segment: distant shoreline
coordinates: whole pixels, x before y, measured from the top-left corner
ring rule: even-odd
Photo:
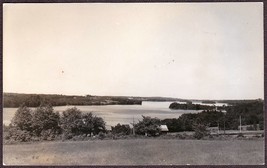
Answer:
[[[257,100],[263,100],[261,99],[257,99],[235,100],[209,100],[183,99],[179,98],[161,97],[145,97],[123,96],[98,96],[94,95],[78,96],[74,95],[70,96],[69,95],[47,94],[34,94],[14,93],[3,93],[3,108],[14,107],[18,107],[24,104],[29,107],[37,107],[43,102],[48,102],[53,106],[80,105],[84,105],[88,106],[93,105],[142,105],[142,101],[151,101],[164,102],[168,101],[177,102],[186,102],[199,101],[205,103],[205,102],[226,103],[231,104],[249,102]]]

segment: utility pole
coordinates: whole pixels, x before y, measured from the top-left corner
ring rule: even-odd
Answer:
[[[133,135],[135,135],[135,131],[134,126],[135,124],[134,119],[134,115],[133,117]]]
[[[242,126],[241,119],[241,115],[239,116],[240,122],[240,134],[242,130],[241,128]]]
[[[225,134],[225,113],[224,115],[224,136]]]
[[[218,135],[220,132],[220,126],[218,121]]]

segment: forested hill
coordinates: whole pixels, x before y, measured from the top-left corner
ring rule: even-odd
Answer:
[[[3,103],[4,107],[18,107],[23,104],[24,104],[29,107],[37,107],[43,102],[47,102],[51,104],[53,106],[76,105],[114,105],[118,104],[123,105],[132,105],[136,104],[141,105],[143,100],[144,101],[183,101],[182,99],[166,97],[145,97],[123,96],[102,96],[88,95],[84,96],[72,95],[47,94],[33,94],[13,93],[4,93],[3,96]]]
[[[24,104],[29,107],[38,107],[43,102],[49,103],[53,106],[75,105],[114,105],[119,104],[123,105],[124,104],[128,105],[137,104],[141,105],[143,101],[126,97],[112,96],[90,96],[92,95],[80,96],[73,95],[71,96],[67,95],[45,94],[32,94],[10,93],[4,93],[3,96],[3,106],[6,107],[18,107],[23,104]]]

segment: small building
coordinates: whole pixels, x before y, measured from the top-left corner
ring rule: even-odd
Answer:
[[[212,134],[218,134],[219,132],[219,127],[208,127],[207,130],[208,131]]]
[[[161,133],[166,134],[167,134],[168,130],[169,132],[167,125],[160,125],[160,129]]]

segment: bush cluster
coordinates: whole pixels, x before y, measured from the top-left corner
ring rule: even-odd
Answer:
[[[156,136],[160,134],[160,130],[161,120],[157,118],[153,118],[146,116],[142,116],[143,118],[143,120],[138,122],[134,127],[136,131],[137,134],[142,135],[152,136]]]
[[[104,120],[100,117],[94,116],[90,113],[83,114],[81,111],[76,108],[70,108],[66,110],[60,116],[59,112],[54,112],[52,106],[48,104],[42,104],[34,110],[32,110],[24,105],[20,106],[16,112],[12,120],[10,125],[4,127],[4,140],[11,142],[22,142],[43,140],[66,139],[70,139],[76,136],[84,135],[85,136],[97,135],[101,132],[105,132],[105,124]]]
[[[126,135],[130,135],[131,133],[131,129],[129,125],[124,124],[124,126],[122,123],[122,126],[119,122],[115,127],[112,127],[112,133],[115,134],[123,136]]]

